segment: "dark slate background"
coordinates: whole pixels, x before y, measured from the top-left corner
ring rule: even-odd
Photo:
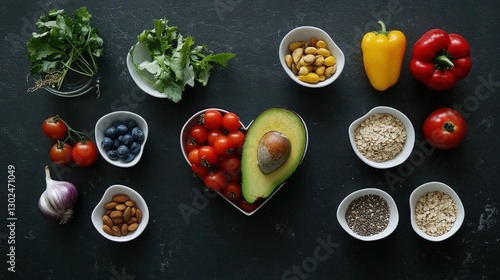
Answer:
[[[229,0],[173,1],[53,1],[5,1],[1,4],[2,24],[0,120],[1,171],[4,175],[0,201],[0,219],[5,224],[0,231],[0,279],[356,279],[497,279],[500,271],[497,261],[500,251],[498,217],[499,181],[500,73],[498,69],[500,10],[497,1],[259,1]],[[193,178],[178,146],[181,126],[194,112],[209,107],[217,107],[236,112],[246,124],[260,112],[272,106],[284,107],[297,111],[308,124],[310,142],[305,160],[287,184],[255,215],[247,217],[220,198],[196,199],[203,183]],[[100,98],[92,94],[70,99],[54,96],[42,90],[35,93],[25,92],[31,84],[26,77],[29,69],[25,45],[41,12],[56,6],[71,11],[85,4],[93,16],[91,24],[99,28],[105,43],[105,56],[100,60],[102,81]],[[206,87],[198,85],[187,90],[179,103],[147,96],[134,84],[126,68],[126,54],[140,32],[153,27],[153,19],[165,17],[185,35],[192,35],[197,44],[206,44],[216,52],[233,52],[237,54],[227,68],[217,67]],[[393,106],[408,115],[416,129],[417,143],[424,143],[421,127],[428,114],[440,107],[461,107],[468,125],[468,133],[463,145],[451,151],[429,151],[426,146],[416,145],[410,159],[400,166],[387,170],[374,170],[356,157],[348,142],[347,129],[352,121],[377,105]],[[58,113],[75,128],[91,132],[100,116],[114,110],[130,110],[143,116],[149,122],[150,136],[141,163],[130,169],[118,169],[101,158],[89,168],[58,167],[50,163],[48,152],[53,143],[41,133],[40,125],[45,118]],[[347,55],[347,64],[340,78],[330,86],[320,89],[303,88],[291,81],[280,66],[277,53],[281,38],[290,30],[300,25],[314,25],[327,31]],[[431,92],[412,78],[408,68],[413,43],[432,27],[463,35],[471,43],[473,67],[469,75],[450,92]],[[461,197],[466,210],[464,225],[452,238],[440,243],[426,241],[414,233],[410,225],[408,199],[413,189],[428,181],[440,181],[452,186]],[[397,229],[386,239],[374,242],[362,242],[351,237],[341,229],[334,216],[338,205],[348,193],[367,187],[381,188],[393,196],[399,208],[400,222]],[[139,239],[126,243],[112,243],[96,232],[90,221],[90,214],[106,188],[113,184],[125,184],[139,191],[147,201],[151,214],[149,225]],[[407,35],[407,46],[400,81],[384,93],[375,91],[370,85],[363,69],[360,45],[362,35],[373,28],[377,19],[384,20],[389,29],[400,29]],[[38,212],[37,201],[45,186],[43,167],[50,164],[54,178],[74,182],[80,191],[74,219],[64,226],[45,219]],[[15,165],[16,227],[12,233],[7,227],[7,165]],[[13,234],[15,242],[15,274],[8,271],[9,238]],[[182,205],[198,207],[199,211],[185,219],[178,208]],[[398,183],[386,180],[388,175],[400,176]]]

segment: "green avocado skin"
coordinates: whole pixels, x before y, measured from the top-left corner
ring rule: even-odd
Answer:
[[[299,115],[293,111],[283,108],[271,108],[264,111],[256,117],[249,127],[244,142],[242,151],[241,166],[242,178],[241,185],[243,197],[247,202],[252,203],[260,199],[264,199],[268,197],[292,175],[301,162],[307,149],[308,137],[307,129],[305,123]],[[291,145],[291,151],[287,160],[277,169],[269,174],[263,174],[258,165],[258,161],[257,152],[260,139],[269,131],[275,131],[283,133],[290,139]]]

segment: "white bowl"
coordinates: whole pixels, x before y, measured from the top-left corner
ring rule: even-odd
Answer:
[[[127,54],[127,67],[130,74],[133,80],[139,88],[149,95],[159,98],[167,98],[167,95],[161,92],[156,89],[149,83],[144,80],[141,75],[151,80],[155,80],[152,74],[144,70],[138,70],[134,64],[134,63],[139,64],[144,61],[153,61],[149,54],[146,48],[144,43],[136,43]],[[129,54],[132,50],[133,55]],[[140,71],[140,74],[137,72]]]
[[[141,158],[146,144],[149,132],[147,123],[144,118],[139,115],[132,112],[126,111],[116,111],[107,114],[103,116],[96,122],[95,129],[95,133],[96,145],[102,157],[108,162],[113,165],[120,167],[126,168],[131,167],[137,164]],[[137,122],[138,126],[144,133],[145,137],[141,144],[141,148],[140,152],[136,155],[135,159],[128,163],[121,160],[112,160],[107,156],[106,151],[101,147],[101,143],[104,137],[104,131],[115,121],[124,121],[129,119],[135,120]]]
[[[452,188],[445,184],[440,182],[428,182],[416,188],[411,194],[409,200],[410,208],[411,224],[415,232],[421,237],[430,241],[436,241],[434,242],[442,241],[450,237],[458,231],[464,221],[465,213],[464,207],[458,195]],[[415,215],[415,209],[418,201],[420,197],[426,193],[436,191],[440,191],[446,194],[452,198],[456,204],[458,212],[456,219],[451,229],[447,232],[439,236],[433,236],[429,235],[419,228],[416,222]]]
[[[137,192],[131,188],[123,185],[112,185],[105,191],[101,199],[94,209],[91,215],[91,220],[94,226],[99,233],[106,238],[113,241],[120,242],[125,242],[130,241],[136,238],[143,232],[147,225],[149,220],[149,210],[147,205],[145,201],[141,195]],[[139,224],[138,228],[134,231],[130,232],[126,235],[122,236],[114,236],[110,235],[103,231],[102,227],[103,223],[102,218],[106,211],[104,205],[112,200],[113,196],[117,194],[124,194],[129,195],[130,199],[134,201],[137,208],[141,210],[142,214],[142,220]]]
[[[180,137],[180,145],[182,153],[185,159],[189,166],[192,166],[188,158],[188,154],[185,149],[185,145],[189,139],[189,135],[192,127],[199,123],[200,115],[209,110],[216,110],[224,114],[229,112],[223,109],[217,108],[208,108],[199,111],[192,115],[186,122],[183,126],[181,130]],[[239,207],[238,207],[236,203],[232,202],[227,198],[219,191],[218,194],[242,213],[248,216],[251,216],[264,206],[283,186],[287,182],[283,182],[272,194],[259,204],[256,209],[250,212],[247,212]],[[240,121],[242,128],[242,130],[246,131],[253,121],[253,119],[247,127]],[[306,130],[306,135],[308,135],[307,127],[303,119],[297,114],[302,121]],[[306,152],[308,145],[308,137],[307,136],[306,148]],[[305,156],[305,151],[301,161],[301,163]]]
[[[341,74],[345,65],[345,57],[343,52],[329,35],[323,30],[319,28],[311,26],[300,26],[288,32],[283,38],[279,47],[279,60],[284,70],[293,81],[303,86],[311,88],[318,88],[326,86],[334,82]],[[337,69],[335,73],[324,81],[313,84],[300,81],[297,77],[287,65],[284,58],[285,58],[286,54],[291,54],[289,47],[290,43],[298,41],[308,41],[313,37],[319,40],[323,40],[327,43],[327,47],[335,58],[336,59]]]
[[[381,239],[386,237],[392,233],[396,228],[398,224],[399,220],[399,214],[396,203],[392,197],[387,193],[379,189],[373,188],[366,188],[354,192],[345,197],[339,205],[337,211],[337,219],[342,228],[348,233],[352,236],[360,240],[367,241],[372,241]],[[382,231],[376,234],[369,236],[363,236],[358,234],[351,229],[348,225],[345,216],[347,210],[352,201],[365,195],[377,195],[385,199],[389,207],[390,214],[388,226]]]
[[[385,106],[380,106],[372,109],[367,113],[363,116],[359,118],[352,122],[348,129],[348,133],[351,145],[356,155],[364,162],[370,166],[375,168],[384,169],[391,168],[400,164],[404,162],[410,155],[413,149],[415,142],[415,133],[414,128],[411,122],[407,116],[401,112],[393,108]],[[390,114],[398,119],[402,122],[405,127],[407,138],[405,143],[401,152],[392,159],[382,162],[377,162],[369,159],[359,152],[355,142],[355,131],[358,126],[366,119],[370,116],[374,114],[383,114],[385,113]]]

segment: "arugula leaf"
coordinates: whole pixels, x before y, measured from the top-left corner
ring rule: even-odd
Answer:
[[[60,88],[69,70],[88,76],[96,75],[98,71],[98,67],[95,58],[103,55],[103,41],[96,28],[91,27],[90,22],[91,15],[88,11],[86,7],[81,7],[74,11],[72,19],[63,9],[57,10],[54,9],[41,15],[36,23],[39,32],[33,32],[30,39],[27,43],[27,48],[28,52],[27,57],[31,63],[30,74],[39,75],[50,77],[36,83],[35,87],[29,89],[30,92],[47,85],[54,86]]]
[[[206,45],[200,45],[196,46],[192,36],[185,37],[177,32],[177,26],[169,26],[166,18],[154,20],[154,28],[150,30],[145,30],[137,36],[138,43],[143,43],[150,56],[152,61],[141,61],[137,62],[134,56],[135,45],[129,51],[138,73],[142,78],[160,92],[164,93],[169,99],[175,102],[180,101],[186,85],[194,86],[196,81],[200,82],[203,86],[207,85],[210,75],[211,70],[214,68],[213,63],[226,67],[228,60],[237,55],[230,53],[211,54]]]

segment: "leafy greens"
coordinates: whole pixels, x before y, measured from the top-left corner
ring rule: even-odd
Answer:
[[[33,74],[45,75],[43,79],[36,81],[36,86],[30,89],[32,91],[47,85],[60,88],[68,72],[71,71],[90,77],[98,73],[98,67],[95,58],[101,56],[103,52],[103,40],[99,35],[97,29],[90,26],[90,22],[91,14],[87,11],[86,7],[81,7],[74,11],[72,19],[63,9],[57,10],[54,9],[45,14],[41,15],[36,23],[39,32],[33,32],[31,38],[27,43],[28,59],[31,63],[30,73]]]
[[[200,45],[196,46],[192,37],[190,36],[185,37],[177,31],[177,26],[169,26],[166,18],[154,20],[154,29],[150,30],[144,30],[138,37],[138,43],[143,43],[153,61],[144,61],[134,64],[139,75],[156,89],[160,92],[165,94],[169,99],[175,102],[180,101],[186,85],[193,87],[196,81],[200,82],[203,86],[207,85],[210,76],[210,72],[213,67],[212,63],[216,63],[223,66],[227,66],[227,61],[235,56],[235,54],[229,53],[212,54],[206,45]],[[130,50],[130,54],[133,58],[134,50],[137,45],[134,45]],[[145,75],[142,71],[152,74],[152,78]]]

